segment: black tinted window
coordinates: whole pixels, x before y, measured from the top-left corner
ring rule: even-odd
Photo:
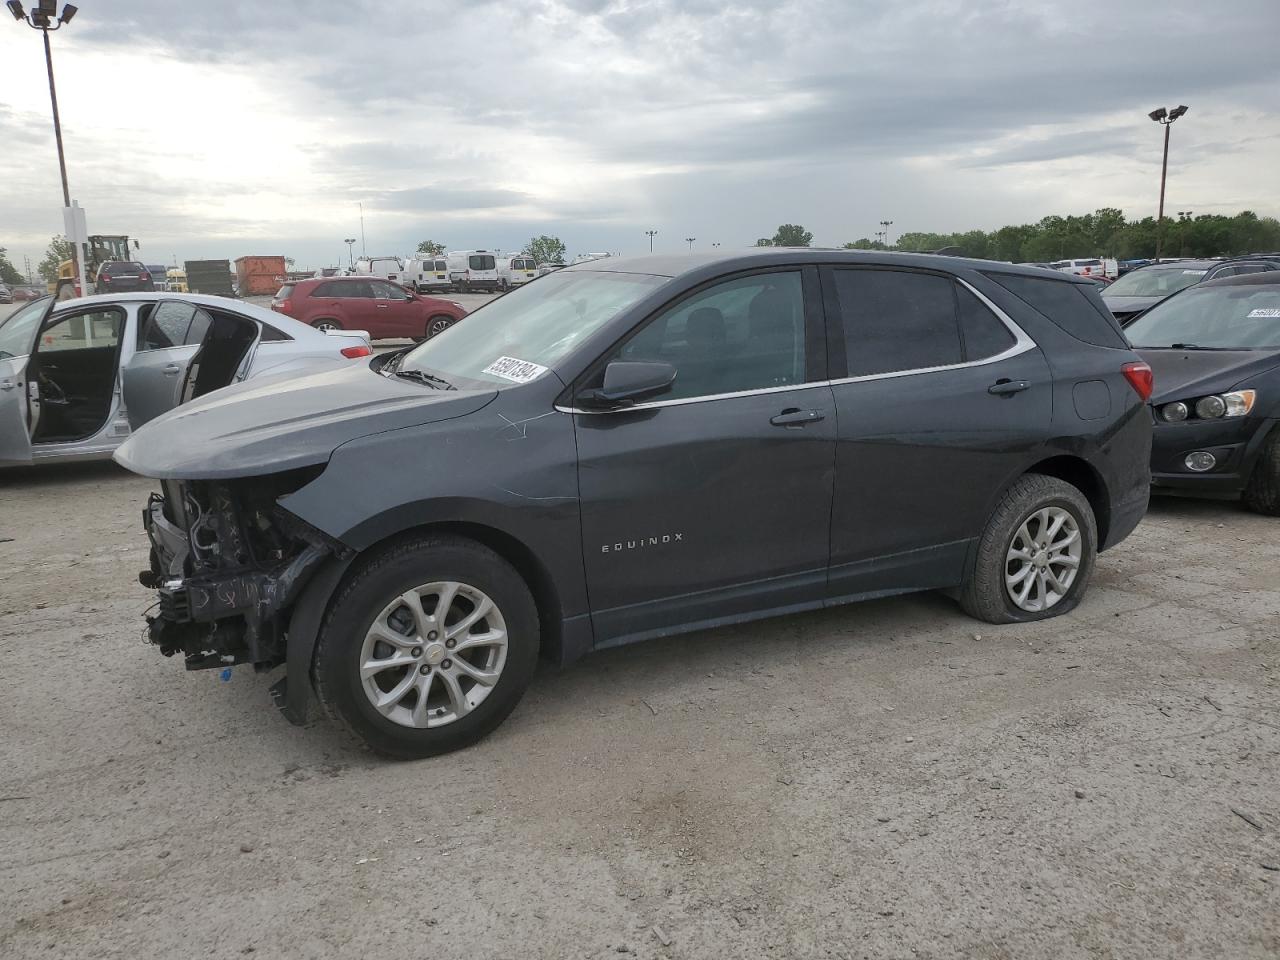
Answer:
[[[188,329],[184,342],[188,345],[198,345],[203,341],[212,322],[211,317],[204,310],[196,309],[193,316],[191,325]]]
[[[969,290],[962,285],[956,283],[958,314],[963,342],[965,359],[969,361],[984,359],[1000,354],[1014,345],[1016,340],[1013,334],[998,317]]]
[[[259,324],[261,331],[261,342],[284,341],[291,340],[292,338],[278,329],[269,324],[260,322]]]
[[[801,273],[785,272],[746,277],[720,283],[690,297],[646,324],[611,359],[634,361],[650,360],[672,363],[678,372],[671,392],[659,396],[659,400],[705,396],[801,383],[805,380],[805,333]]]
[[[1108,347],[1126,347],[1127,343],[1119,330],[1117,323],[1093,287],[1072,282],[996,273],[986,275],[1005,288],[1075,338],[1085,342]]]
[[[962,361],[962,349],[957,322],[952,280],[937,275],[885,270],[834,270],[834,277],[846,347],[848,376],[862,376],[958,364]]]
[[[373,292],[369,282],[360,280],[352,280],[348,281],[334,281],[320,285],[311,296],[325,298],[373,298]]]
[[[494,256],[490,255],[473,255],[469,257],[469,267],[473,270],[492,270],[496,268],[496,260]]]
[[[143,350],[160,349],[183,345],[195,310],[192,306],[183,302],[166,300],[158,303],[150,312],[144,322],[142,336],[138,348]]]

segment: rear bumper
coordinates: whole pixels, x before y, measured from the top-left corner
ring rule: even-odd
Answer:
[[[1112,504],[1110,521],[1105,541],[1099,545],[1099,551],[1106,550],[1127,538],[1139,524],[1147,512],[1150,496],[1149,490],[1125,500]]]

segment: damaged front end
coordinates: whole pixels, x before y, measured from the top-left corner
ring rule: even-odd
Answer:
[[[314,479],[324,468],[316,466],[271,476],[219,481],[163,481],[164,495],[152,494],[142,516],[152,546],[150,568],[139,575],[140,583],[159,592],[158,609],[147,616],[149,640],[168,657],[182,652],[187,670],[222,668],[249,662],[259,673],[286,663],[286,639],[295,604],[309,579],[328,558],[343,559],[347,548],[282,509],[277,500]],[[272,693],[281,704],[285,689],[283,682]]]

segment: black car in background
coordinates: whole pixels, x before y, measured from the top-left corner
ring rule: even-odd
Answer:
[[[142,262],[130,261],[107,261],[101,265],[96,280],[96,293],[100,294],[156,290],[155,282],[149,269]]]
[[[1103,300],[1123,327],[1142,313],[1172,294],[1200,283],[1241,275],[1266,272],[1280,271],[1280,261],[1265,255],[1259,255],[1225,260],[1182,260],[1157,263],[1127,273],[1109,286],[1102,294]]]
[[[1237,499],[1258,512],[1280,517],[1280,272],[1265,272],[1206,282],[1184,290],[1155,306],[1125,329],[1129,340],[1154,371],[1156,388],[1152,401],[1155,420],[1152,461],[1153,491]]]
[[[313,690],[329,713],[383,753],[413,758],[465,746],[494,728],[519,701],[540,655],[565,663],[592,650],[725,624],[920,590],[947,589],[970,616],[996,623],[1035,621],[1071,611],[1084,595],[1098,553],[1125,539],[1144,515],[1150,491],[1150,370],[1131,349],[1090,283],[1003,264],[926,255],[766,249],[751,253],[610,258],[568,267],[493,301],[416,348],[332,373],[218,392],[150,422],[118,449],[118,462],[163,484],[144,514],[154,563],[142,578],[161,595],[148,635],[166,654],[182,653],[189,669],[287,665],[287,680],[274,689],[289,718],[301,722]]]

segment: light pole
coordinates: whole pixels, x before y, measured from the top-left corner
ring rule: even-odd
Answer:
[[[353,246],[356,241],[356,238],[347,238],[343,241],[348,245],[349,266],[352,270],[354,268],[353,253]]]
[[[649,239],[650,254],[653,252],[653,248],[654,238],[659,231],[652,229],[644,232]]]
[[[713,248],[718,248],[722,245],[721,244],[720,242],[714,242],[711,244]]]
[[[893,225],[893,221],[889,220],[880,221],[880,225],[882,228],[884,246],[889,247],[889,227]]]
[[[64,5],[62,12],[55,20],[56,0],[39,0],[28,16],[19,0],[7,0],[6,5],[16,21],[24,21],[32,28],[42,31],[51,100],[55,136],[64,202],[64,209],[70,209],[71,203],[52,62],[49,32],[54,31],[71,22],[79,9],[73,4]],[[80,265],[84,255],[77,244],[72,242],[74,274],[80,276]]]
[[[693,244],[697,238],[693,237],[688,237],[684,239],[689,245],[690,252],[692,249]]]
[[[1188,110],[1187,105],[1180,105],[1170,111],[1162,107],[1149,113],[1150,119],[1160,123],[1164,128],[1164,138],[1160,193],[1156,231],[1156,245],[1155,260],[1160,260],[1162,245],[1162,227],[1170,133],[1169,129],[1173,122],[1185,114]]]

